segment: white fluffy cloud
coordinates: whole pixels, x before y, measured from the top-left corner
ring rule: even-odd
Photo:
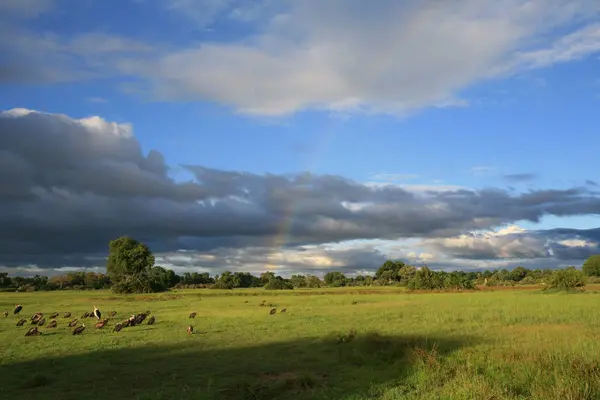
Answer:
[[[141,2],[138,7],[153,7],[166,18],[187,19],[192,26],[219,31],[242,23],[239,35],[217,40],[181,43],[171,43],[168,30],[160,44],[98,32],[81,32],[69,37],[53,32],[35,33],[21,28],[1,29],[0,45],[10,56],[0,67],[0,81],[54,82],[122,75],[139,79],[139,86],[127,85],[126,90],[155,99],[190,100],[217,102],[242,113],[277,116],[313,108],[349,112],[406,114],[424,107],[466,106],[471,99],[460,97],[463,90],[485,80],[500,78],[524,71],[580,59],[600,51],[599,1],[593,0],[411,0],[405,1],[323,0],[164,0],[160,2]],[[29,10],[47,11],[50,1],[28,0],[24,3],[11,1],[1,3],[13,15]],[[27,2],[38,7],[24,7]]]
[[[595,24],[585,24],[595,20],[600,10],[600,3],[594,0],[506,0],[390,1],[293,0],[282,3],[288,6],[268,14],[268,22],[258,34],[227,43],[206,43],[165,54],[151,63],[137,61],[133,58],[119,64],[123,72],[146,77],[153,85],[154,95],[167,99],[190,99],[215,101],[230,106],[243,113],[270,115],[281,115],[309,108],[323,108],[333,110],[361,110],[371,112],[405,113],[422,107],[464,105],[466,100],[458,98],[461,90],[479,81],[527,69],[543,67],[580,58],[600,50],[599,27]],[[206,2],[208,11],[202,14],[212,21],[216,16],[214,10],[226,16],[225,9],[241,2],[171,0],[172,5],[186,12],[193,18]],[[555,28],[568,32],[561,36],[554,33]]]

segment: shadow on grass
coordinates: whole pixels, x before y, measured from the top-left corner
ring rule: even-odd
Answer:
[[[352,332],[321,339],[309,339],[275,343],[262,346],[219,349],[211,349],[204,340],[205,335],[194,335],[178,345],[128,348],[49,358],[0,366],[0,397],[8,399],[26,398],[45,399],[72,399],[91,395],[97,399],[133,398],[147,399],[339,399],[377,396],[385,385],[407,385],[406,390],[411,391],[406,379],[417,368],[436,369],[448,354],[474,342],[473,338],[450,337],[438,338],[433,337],[381,336],[375,333],[356,335]]]

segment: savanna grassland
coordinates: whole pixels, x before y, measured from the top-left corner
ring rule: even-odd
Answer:
[[[600,399],[600,292],[589,289],[579,294],[545,293],[539,290],[513,290],[452,293],[412,293],[390,288],[341,288],[267,292],[263,289],[173,291],[161,294],[116,296],[108,291],[70,291],[22,293],[0,293],[0,311],[10,311],[8,318],[0,317],[0,399],[71,399],[84,397],[100,399],[372,399]],[[69,311],[76,318],[96,304],[105,315],[114,310],[118,313],[103,329],[94,329],[94,319],[83,319],[87,327],[81,336],[73,336],[62,313]],[[16,328],[19,317],[29,319],[37,310],[45,314],[60,312],[57,329],[40,328],[42,336],[24,337],[31,323]],[[119,334],[111,331],[115,323],[149,309],[156,318],[156,324],[124,328]],[[11,314],[16,302],[24,306],[21,317]],[[276,315],[269,315],[271,307],[259,305],[264,302],[278,308]],[[196,332],[189,336],[185,330],[191,322]],[[196,310],[198,316],[192,321],[187,316]]]

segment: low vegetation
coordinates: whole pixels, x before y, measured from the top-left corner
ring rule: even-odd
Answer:
[[[500,290],[426,294],[396,287],[347,287],[284,291],[259,288],[227,290],[173,290],[168,293],[116,295],[108,290],[0,293],[0,311],[10,311],[7,317],[0,316],[0,398],[75,399],[90,395],[96,399],[134,398],[141,399],[315,399],[365,400],[370,399],[488,399],[583,400],[600,398],[600,343],[597,336],[600,323],[600,294],[589,287],[583,294],[548,294],[539,290]],[[78,336],[67,325],[72,318],[92,311],[95,304],[109,322],[101,328],[95,328],[96,318],[82,319],[87,328]],[[32,315],[40,311],[46,318],[58,312],[56,328],[38,327],[41,335],[25,337]],[[127,317],[148,311],[155,321],[113,332],[115,325]],[[24,305],[20,315],[13,315],[14,304]],[[15,326],[20,317],[28,320],[24,326]],[[71,318],[63,318],[65,312],[73,313]],[[194,329],[191,335],[186,330],[191,324]]]
[[[358,275],[349,277],[338,271],[331,271],[324,275],[323,279],[313,275],[292,275],[288,280],[269,271],[265,272],[258,277],[246,272],[234,272],[226,271],[219,275],[212,277],[207,273],[185,273],[181,276],[176,275],[174,271],[155,265],[155,259],[150,249],[145,245],[129,237],[121,237],[109,242],[109,254],[107,260],[107,274],[88,272],[71,272],[61,276],[8,277],[8,273],[0,273],[0,291],[28,291],[72,289],[110,289],[117,294],[162,292],[171,289],[207,288],[220,289],[251,288],[262,287],[268,290],[287,290],[302,288],[381,286],[394,286],[405,287],[412,290],[472,290],[481,285],[490,287],[524,285],[541,285],[552,288],[567,289],[583,287],[588,283],[600,283],[600,255],[594,255],[585,261],[581,270],[571,267],[561,270],[540,269],[532,270],[520,266],[511,270],[459,271],[447,272],[430,270],[427,266],[417,267],[408,265],[401,261],[388,260],[372,276]]]

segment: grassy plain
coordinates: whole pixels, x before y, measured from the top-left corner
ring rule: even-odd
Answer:
[[[10,310],[9,318],[0,317],[0,399],[74,399],[82,396],[100,399],[356,399],[550,399],[571,400],[600,399],[600,292],[589,290],[582,294],[549,294],[534,290],[516,290],[421,294],[388,288],[346,289],[342,288],[270,292],[263,290],[191,290],[152,295],[116,296],[107,291],[73,292],[0,293],[0,311]],[[91,309],[94,303],[106,314],[113,310],[119,312],[104,329],[95,330],[93,320],[85,320],[87,328],[82,336],[73,336],[62,313],[70,310],[76,317]],[[22,317],[28,318],[35,312],[62,312],[55,330],[41,328],[42,336],[24,337],[30,323],[18,328],[12,312],[15,303],[23,304]],[[112,333],[112,327],[130,314],[148,310],[156,317],[156,324],[125,328],[119,333]],[[263,300],[288,312],[269,315],[270,307],[259,306]],[[190,337],[185,332],[191,320],[197,332]],[[199,312],[195,320],[186,318],[191,311]]]

